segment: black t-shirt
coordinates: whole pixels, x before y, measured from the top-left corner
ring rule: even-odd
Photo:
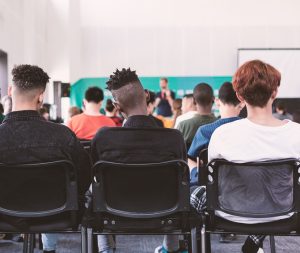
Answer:
[[[172,116],[171,104],[170,106],[168,99],[167,101],[166,94],[164,92],[160,91],[161,92],[156,93],[156,98],[160,98],[160,102],[157,107],[157,114],[160,115],[165,116],[163,117],[168,117]],[[172,99],[175,99],[175,92],[171,91],[171,95]]]

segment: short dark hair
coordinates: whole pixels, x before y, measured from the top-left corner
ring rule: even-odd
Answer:
[[[0,114],[3,114],[4,112],[4,108],[2,104],[0,102]]]
[[[168,83],[168,78],[164,77],[159,78],[161,79],[159,80],[164,81],[167,83]]]
[[[133,71],[129,68],[127,69],[123,68],[121,71],[117,69],[110,77],[107,83],[107,89],[111,91],[113,97],[120,106],[123,111],[127,111],[131,109],[143,106],[147,107],[146,106],[146,97],[144,89],[135,71]]]
[[[18,88],[24,91],[26,91],[36,89],[41,89],[45,90],[46,86],[50,79],[47,73],[43,71],[40,67],[32,65],[24,64],[26,65],[19,65],[14,67],[12,71],[14,85]]]
[[[107,89],[111,91],[113,90],[117,90],[126,85],[130,83],[139,81],[136,71],[131,71],[131,69],[129,68],[127,69],[123,68],[120,72],[117,68],[115,72],[114,71],[112,76],[111,74],[110,77],[108,81],[106,82],[107,86]]]
[[[233,78],[233,86],[236,92],[249,104],[253,106],[260,107],[265,107],[271,97],[273,92],[280,86],[281,76],[280,72],[270,65],[259,60],[253,60],[245,63],[237,70]]]
[[[87,102],[91,102],[98,103],[102,101],[103,101],[104,98],[103,91],[101,88],[97,87],[90,87],[86,90],[85,95],[85,100],[86,98]]]
[[[115,108],[111,99],[107,99],[105,109],[109,112],[113,112],[113,111]]]
[[[196,85],[193,91],[193,96],[196,104],[200,105],[201,106],[208,106],[213,104],[214,98],[213,90],[211,86],[209,84],[205,83],[198,83],[200,84]]]
[[[219,95],[218,93],[219,98],[224,104],[228,104],[233,105],[235,106],[239,104],[240,102],[236,95],[236,93],[233,88],[233,86],[231,82],[226,82],[224,83],[223,83],[219,90]]]
[[[193,94],[191,92],[190,94],[186,94],[182,97],[185,98],[193,98]]]
[[[153,104],[155,101],[155,93],[149,90],[144,90],[147,91],[148,91],[149,95],[149,100],[147,101],[147,105],[151,104],[149,103]]]
[[[297,123],[300,123],[300,109],[296,110],[293,114],[293,121]]]

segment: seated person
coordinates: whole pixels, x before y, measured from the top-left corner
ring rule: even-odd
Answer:
[[[232,122],[241,118],[237,117],[244,106],[244,104],[239,101],[233,88],[232,83],[226,82],[220,87],[218,96],[215,100],[215,102],[220,111],[221,119],[215,121],[215,122],[199,127],[188,152],[188,157],[189,167],[192,169],[197,166],[196,162],[198,157],[200,153],[203,149],[207,149],[212,135],[215,130],[222,125]]]
[[[83,100],[84,108],[84,112],[71,118],[66,125],[76,134],[77,138],[84,140],[91,140],[99,129],[105,126],[111,127],[116,126],[115,122],[111,119],[107,117],[100,113],[101,105],[102,107],[102,102],[104,97],[102,89],[95,87],[89,87],[85,93],[85,99]]]
[[[300,139],[294,136],[300,136],[300,125],[288,120],[278,120],[272,114],[272,104],[277,94],[280,83],[281,77],[280,73],[273,67],[259,60],[253,60],[245,63],[238,69],[233,78],[233,86],[240,101],[245,103],[248,111],[248,118],[239,120],[223,125],[215,130],[211,138],[208,150],[208,160],[217,159],[225,159],[229,161],[240,163],[255,161],[261,161],[290,158],[300,159]],[[243,223],[256,223],[267,222],[288,218],[293,214],[289,214],[281,217],[263,218],[249,218],[230,215],[219,211],[216,215],[234,222]],[[257,253],[265,236],[258,236],[252,235],[247,238],[242,248],[242,253]],[[192,205],[201,212],[205,207],[205,191],[203,187],[198,187],[193,193],[191,199]],[[276,200],[283,200],[288,198],[286,188],[277,188],[275,196]],[[286,184],[285,181],[281,182],[278,179],[278,185]],[[231,189],[236,188],[232,184]]]
[[[182,100],[182,115],[178,116],[176,119],[174,128],[177,129],[180,122],[193,118],[197,113],[196,106],[193,96],[193,94],[185,94]]]
[[[179,131],[172,129],[165,129],[159,127],[153,117],[149,117],[146,104],[147,96],[138,77],[135,72],[128,69],[123,69],[120,71],[118,70],[112,75],[107,83],[108,88],[111,92],[114,99],[116,108],[120,111],[126,120],[123,128],[103,128],[98,131],[92,142],[92,157],[94,162],[101,160],[108,161],[130,163],[147,163],[167,161],[177,159],[181,159],[186,160],[186,151],[184,141]],[[179,249],[178,240],[172,245],[168,243],[169,238],[166,238],[164,244],[171,252]],[[105,246],[102,239],[98,244],[100,249],[109,251],[114,245],[107,243]]]
[[[13,85],[9,87],[9,94],[12,98],[12,112],[7,114],[3,122],[0,126],[0,163],[13,164],[21,164],[39,162],[44,162],[62,160],[69,160],[75,165],[78,172],[78,189],[80,198],[79,200],[82,207],[84,203],[84,195],[88,188],[91,182],[90,162],[89,157],[77,139],[74,133],[65,126],[49,122],[39,115],[38,111],[43,102],[45,89],[49,79],[48,75],[40,68],[36,66],[26,65],[19,65],[12,70],[13,80]],[[55,248],[57,236],[56,234],[45,234],[42,236],[44,252],[55,252]],[[18,177],[16,174],[15,181],[15,185],[7,186],[12,198],[17,200],[19,191],[22,191],[18,187]]]
[[[123,120],[123,118],[119,116],[119,113],[117,109],[115,108],[111,99],[107,99],[105,109],[105,115],[113,120],[118,127],[122,126],[124,118]]]
[[[190,119],[183,121],[179,123],[177,129],[182,133],[187,146],[189,148],[197,131],[200,126],[214,122],[216,119],[212,112],[212,107],[214,100],[213,89],[208,84],[204,83],[200,83],[194,88],[193,95],[197,110],[198,113]]]
[[[156,122],[159,127],[164,127],[163,121],[159,119],[158,118],[153,116],[153,115],[155,108],[155,93],[151,91],[145,90],[146,94],[148,91],[149,95],[147,101],[147,110],[149,117],[153,118]]]
[[[293,121],[297,123],[300,123],[300,110],[296,110],[293,114]]]
[[[280,120],[289,119],[289,120],[293,120],[293,116],[289,113],[288,113],[285,103],[282,101],[279,101],[275,102],[275,113],[272,115],[276,118]]]

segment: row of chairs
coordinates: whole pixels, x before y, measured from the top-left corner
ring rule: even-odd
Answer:
[[[1,175],[0,180],[0,231],[4,233],[26,233],[23,252],[33,252],[33,238],[35,233],[81,233],[81,252],[93,253],[93,234],[185,234],[189,240],[189,252],[197,252],[196,228],[201,220],[198,216],[191,212],[189,202],[189,166],[183,161],[177,160],[167,162],[148,164],[123,164],[99,161],[93,168],[92,203],[83,215],[80,211],[80,207],[77,188],[77,173],[72,163],[68,161],[56,161],[52,162],[15,165],[0,164]],[[14,181],[18,174],[18,186]],[[82,224],[81,229],[77,228]]]
[[[216,159],[207,164],[207,150],[203,150],[200,154],[199,159],[205,162],[198,162],[199,185],[205,185],[207,197],[207,209],[202,218],[203,224],[201,230],[201,253],[211,252],[211,248],[210,233],[247,234],[269,235],[271,252],[276,253],[274,236],[285,235],[299,235],[300,225],[299,221],[300,201],[300,161],[296,159],[285,159],[261,162],[237,163],[229,162],[222,159]],[[271,191],[268,196],[257,197],[259,190],[263,194],[265,184],[270,184],[274,187],[286,187],[286,191],[290,190],[291,196],[289,203],[285,206],[273,200]],[[241,217],[254,218],[271,218],[292,214],[290,218],[267,222],[254,224],[248,224],[233,222],[215,215],[221,211],[233,215]],[[237,177],[243,184],[243,181],[253,182],[253,187],[245,189],[237,193],[231,192],[229,197],[223,189],[233,183],[237,183],[230,180],[237,180]],[[285,177],[285,185],[276,185],[276,175],[282,176],[284,172]],[[220,182],[220,178],[226,177],[226,186]],[[238,175],[232,177],[233,173],[238,173]],[[289,190],[288,185],[292,185]],[[263,197],[263,203],[261,198]]]

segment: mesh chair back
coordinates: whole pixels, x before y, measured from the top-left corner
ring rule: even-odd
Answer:
[[[94,173],[97,182],[93,183],[94,212],[105,212],[124,217],[138,218],[159,217],[173,213],[180,212],[189,211],[189,169],[186,163],[182,161],[167,162],[148,164],[125,164],[106,162],[98,162],[94,167]]]
[[[65,211],[78,210],[77,184],[77,173],[72,164],[68,161],[55,161],[57,162],[37,163],[30,164],[10,165],[0,164],[0,213],[8,216],[25,217],[42,217],[57,214]]]
[[[298,170],[299,166],[299,162],[294,159],[237,164],[223,160],[214,160],[208,166],[208,182],[207,184],[208,210],[219,210],[237,216],[263,218],[261,217],[275,217],[296,211],[297,207],[295,194],[298,194],[299,188],[298,180],[299,174]]]
[[[91,141],[89,140],[80,140],[80,142],[85,150],[90,154],[91,152]]]

